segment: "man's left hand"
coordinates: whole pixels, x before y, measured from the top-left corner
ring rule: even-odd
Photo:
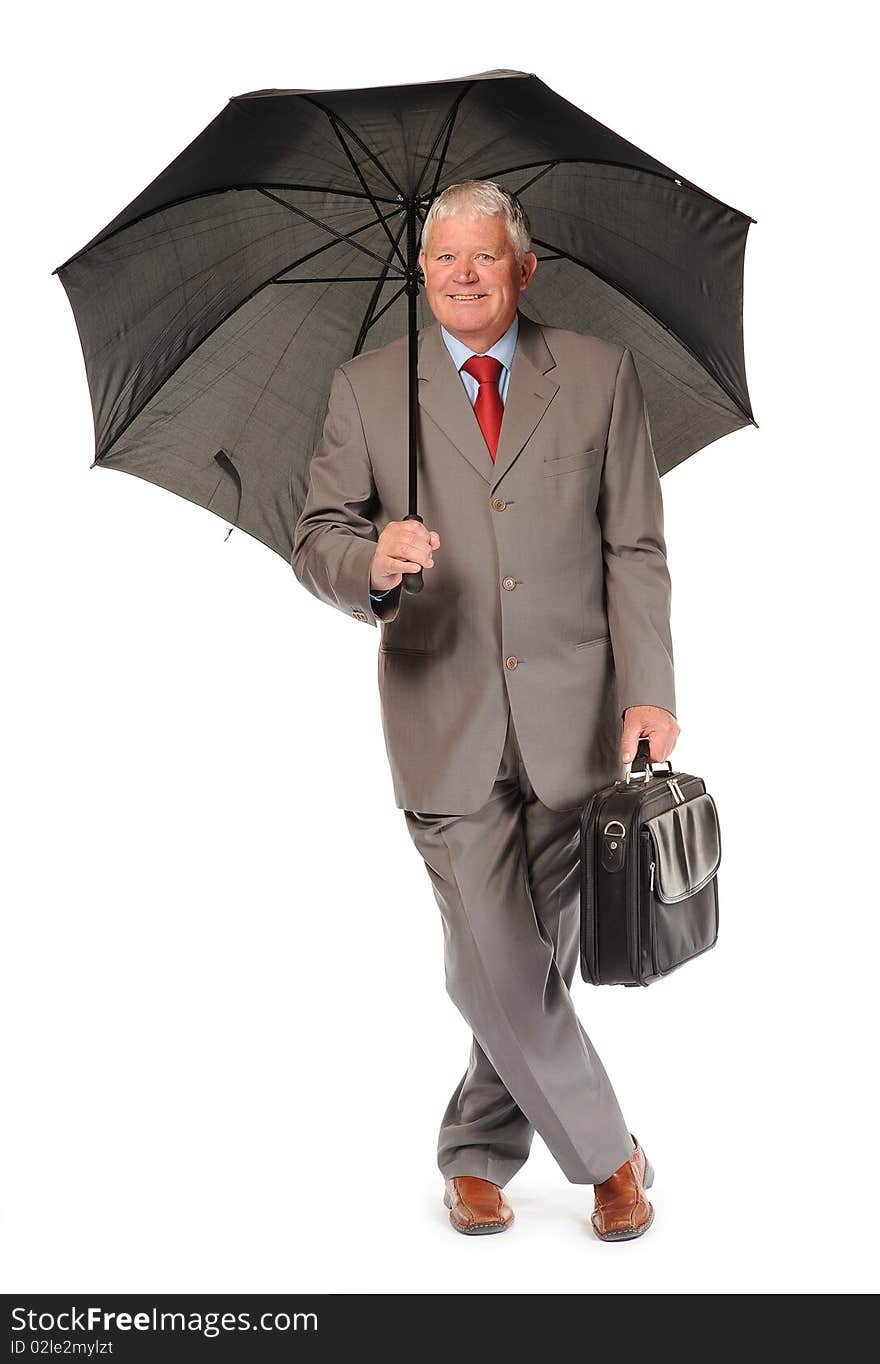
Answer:
[[[645,736],[649,739],[650,758],[651,762],[661,762],[667,759],[675,746],[680,730],[674,715],[663,707],[649,705],[639,705],[625,709],[622,739],[622,758],[624,763],[630,763],[635,757],[639,738]]]

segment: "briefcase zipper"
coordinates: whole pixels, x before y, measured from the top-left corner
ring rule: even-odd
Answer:
[[[660,974],[658,965],[657,954],[656,925],[656,909],[654,901],[655,861],[652,860],[649,865],[650,869],[648,905],[649,937],[649,947],[653,974],[656,978]],[[652,850],[650,835],[646,835],[643,830],[641,835],[647,839],[646,847],[649,854]]]
[[[674,776],[652,779],[651,786],[668,787],[672,794],[676,804],[684,803],[687,798],[682,792],[678,777]],[[643,793],[647,787],[642,783],[631,783],[627,789],[635,793]],[[615,786],[622,786],[626,784],[622,781],[615,781]]]
[[[636,978],[642,986],[646,983],[641,967],[641,959],[639,949],[639,918],[638,905],[641,865],[639,860],[635,868],[635,873],[627,887],[628,902],[628,914],[630,926],[630,939],[633,959],[636,967]],[[654,934],[654,913],[650,912],[651,938],[650,946],[654,971],[657,972],[656,945]],[[645,803],[638,813],[637,819],[640,824],[647,816],[648,812],[657,802],[653,799]],[[653,893],[656,863],[651,862],[650,888]],[[682,803],[686,798],[683,794],[676,778],[675,785]],[[639,829],[640,837],[646,837],[651,844],[651,836],[645,829]],[[702,779],[693,776],[692,781],[702,786]],[[662,785],[671,784],[667,777]]]
[[[674,781],[674,788],[673,795],[676,799],[676,803],[685,803],[688,798],[682,791],[677,778],[673,779],[665,779],[663,784],[672,787]],[[692,777],[691,781],[702,784],[700,777]],[[651,801],[649,808],[653,808],[654,801]],[[644,808],[641,813],[644,820]],[[695,794],[702,794],[698,790]]]

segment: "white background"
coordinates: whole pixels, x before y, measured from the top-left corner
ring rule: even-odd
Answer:
[[[603,5],[470,7],[325,5],[315,12],[253,0],[251,4],[29,7],[10,48],[5,83],[3,586],[3,836],[0,1289],[5,1291],[712,1292],[870,1292],[878,1149],[874,1015],[877,966],[876,671],[867,667],[877,623],[869,585],[877,537],[874,251],[868,62],[855,5],[837,4],[820,23],[814,6]],[[334,88],[447,78],[503,67],[527,71],[714,195],[756,217],[746,251],[746,355],[757,429],[744,428],[663,477],[681,732],[674,764],[705,776],[722,818],[721,937],[714,953],[646,991],[575,989],[578,1008],[657,1171],[655,1227],[637,1243],[602,1245],[588,1228],[592,1189],[569,1185],[541,1143],[508,1189],[519,1219],[507,1236],[466,1240],[449,1229],[434,1153],[440,1114],[466,1063],[469,1031],[444,992],[441,922],[427,875],[394,802],[380,725],[375,660],[378,633],[309,597],[278,555],[187,501],[118,471],[92,469],[92,423],[79,341],[62,285],[49,273],[107,223],[238,93],[264,87]]]

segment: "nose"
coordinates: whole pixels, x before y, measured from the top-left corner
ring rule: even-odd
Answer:
[[[471,265],[467,264],[459,268],[456,272],[454,278],[456,283],[468,283],[477,280],[477,272]]]

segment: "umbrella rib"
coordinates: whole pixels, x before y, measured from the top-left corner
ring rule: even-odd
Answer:
[[[351,234],[343,234],[312,215],[261,187],[258,192],[304,218],[322,230],[330,233],[340,241],[348,242],[357,249],[385,265],[385,258],[378,253],[360,243],[351,240]],[[363,226],[377,226],[380,221],[385,225],[384,219],[377,219]]]
[[[182,356],[164,378],[163,387],[173,376],[218,329],[223,326],[239,311],[263,290],[271,285],[290,281],[281,281],[277,277],[296,267],[301,261],[333,247],[337,243],[331,242],[304,257],[296,259],[285,267],[274,276],[262,282],[253,289],[233,308],[215,323],[196,344]],[[91,468],[98,464],[107,457],[117,443],[155,396],[158,390],[154,390],[145,396],[143,400],[113,437],[106,449],[97,452]],[[362,231],[375,225],[371,220],[356,231]],[[345,282],[345,277],[341,277],[337,280],[324,281],[330,283]]]
[[[390,254],[379,281],[373,291],[360,327],[353,352],[353,356],[359,354],[367,333],[375,320],[372,316],[391,264]],[[398,250],[398,243],[406,224],[406,218],[404,217],[399,227],[396,240],[392,239],[393,250]],[[406,280],[405,280],[400,292],[406,288]]]
[[[741,218],[746,218],[752,223],[758,223],[756,218],[722,201],[713,195],[681,177],[668,174],[648,168],[612,159],[584,157],[558,157],[549,166],[542,162],[533,162],[507,167],[493,172],[493,176],[512,174],[519,171],[532,169],[537,166],[545,166],[545,172],[559,165],[578,164],[613,167],[653,176],[669,184],[673,183],[680,188],[685,188],[711,201]]]
[[[366,145],[348,123],[326,105],[309,95],[304,94],[300,97],[323,111],[331,122],[337,121],[360,147],[370,159],[396,192],[402,200],[406,197],[403,191],[377,157]]]
[[[294,283],[300,281],[281,281],[280,276],[321,254],[333,248],[337,243],[334,239],[296,259],[281,270],[268,282],[281,283]],[[375,222],[371,220],[355,229],[348,235],[347,240],[375,226]],[[344,282],[355,277],[345,276],[339,276],[335,281],[331,279],[330,282]],[[402,212],[396,207],[389,216]],[[385,260],[381,255],[378,259],[385,265]]]
[[[565,259],[588,271],[620,295],[628,299],[639,311],[648,316],[666,331],[696,362],[733,404],[737,411],[751,423],[755,424],[751,411],[745,409],[717,375],[713,373],[707,364],[672,327],[628,291],[582,259],[550,243],[538,238],[532,238],[534,242],[555,252],[557,259]]]
[[[518,196],[525,192],[528,188],[554,168],[559,163],[555,160],[549,162],[534,176],[513,192]]]
[[[406,284],[403,284],[396,292],[371,319],[367,331],[371,328],[397,300],[406,291]]]
[[[369,188],[365,179],[347,143],[340,130],[335,117],[331,115],[330,120],[334,131],[348,158],[350,163],[370,200],[392,246],[392,253],[397,255],[405,272],[407,267],[405,259],[399,249],[398,243],[399,239],[395,240],[391,233],[386,220],[382,216],[377,203]]]
[[[341,276],[339,277],[300,277],[296,279],[288,279],[274,278],[269,282],[281,285],[285,284],[320,283],[385,282],[385,276]],[[554,259],[554,257],[541,257],[538,259]]]
[[[427,155],[414,190],[414,197],[418,196],[419,188],[445,128],[446,134],[443,150],[440,155],[430,196],[432,200],[436,196],[439,180],[448,150],[455,121],[460,104],[476,82],[470,82],[459,94],[454,101],[448,113],[435,138],[434,142]]]
[[[284,182],[265,182],[265,184],[249,183],[233,184],[182,196],[156,206],[123,223],[104,235],[100,235],[53,270],[53,275],[66,268],[86,253],[103,244],[119,234],[157,214],[199,199],[213,197],[232,192],[241,192],[266,188],[300,192],[337,195],[343,197],[361,199],[369,197],[354,190],[344,190],[328,186],[301,184],[292,184]],[[385,196],[375,195],[375,199],[381,202],[397,204],[397,199],[393,200]]]

